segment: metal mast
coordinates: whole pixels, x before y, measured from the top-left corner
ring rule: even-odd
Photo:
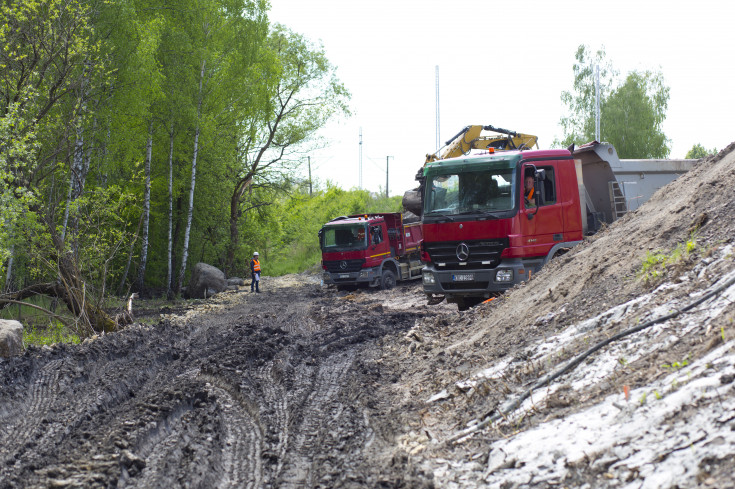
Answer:
[[[436,147],[437,151],[441,146],[440,141],[440,116],[439,93],[439,67],[437,64],[435,68],[436,100]]]
[[[359,167],[358,169],[359,173],[358,184],[358,188],[362,189],[362,147],[363,143],[362,138],[362,129],[360,126],[359,133]]]
[[[600,134],[600,98],[599,75],[599,65],[595,65],[595,123],[595,140],[601,143]]]

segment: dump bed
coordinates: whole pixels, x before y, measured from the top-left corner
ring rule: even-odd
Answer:
[[[409,253],[418,251],[422,240],[422,229],[420,221],[409,223],[404,222],[402,214],[398,213],[393,213],[384,215],[391,243],[391,247],[395,250],[397,256],[402,256]]]

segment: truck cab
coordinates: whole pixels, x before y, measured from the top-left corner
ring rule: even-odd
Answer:
[[[424,238],[422,258],[426,265],[423,271],[423,288],[430,298],[445,297],[450,302],[456,302],[461,309],[498,294],[518,283],[526,280],[557,253],[578,243],[582,238],[580,199],[574,160],[569,150],[528,150],[493,152],[436,161],[424,166],[423,227]],[[526,190],[523,183],[530,178],[532,193]]]

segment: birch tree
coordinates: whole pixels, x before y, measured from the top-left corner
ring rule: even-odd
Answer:
[[[323,49],[281,25],[275,24],[269,34],[268,48],[277,66],[275,77],[268,85],[269,102],[266,111],[248,120],[239,136],[232,176],[233,189],[230,200],[230,240],[227,254],[226,269],[233,269],[240,238],[239,224],[244,213],[263,204],[254,199],[253,186],[257,184],[264,185],[283,179],[294,172],[300,161],[300,156],[314,144],[318,144],[317,133],[332,117],[349,114],[348,102],[350,94],[336,76],[335,69],[329,62]]]
[[[208,5],[201,4],[197,19],[192,24],[196,30],[191,33],[195,44],[194,59],[198,60],[197,68],[197,89],[195,97],[196,114],[194,122],[193,145],[189,194],[181,262],[176,289],[178,293],[183,286],[188,261],[190,240],[195,203],[195,192],[198,160],[201,147],[200,139],[203,125],[216,126],[218,119],[232,121],[230,114],[237,111],[232,103],[247,96],[245,92],[235,95],[227,93],[233,79],[242,79],[244,73],[250,73],[250,68],[252,56],[243,56],[243,51],[251,53],[256,52],[267,25],[265,14],[267,3],[261,0],[253,1],[242,0],[225,4],[213,2]]]
[[[664,158],[668,156],[670,142],[663,132],[662,127],[668,105],[669,90],[660,71],[634,71],[627,74],[621,83],[618,79],[618,73],[607,59],[603,48],[592,54],[587,46],[581,45],[575,55],[576,62],[573,66],[574,78],[573,90],[562,92],[562,101],[568,108],[568,112],[560,120],[565,135],[561,141],[556,141],[557,145],[567,146],[573,143],[580,144],[595,140],[596,108],[595,69],[599,67],[600,89],[599,99],[600,107],[600,139],[612,143],[621,158]]]

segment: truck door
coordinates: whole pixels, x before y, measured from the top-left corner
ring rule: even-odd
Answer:
[[[558,186],[556,166],[553,162],[543,162],[543,165],[524,165],[523,174],[524,180],[521,195],[521,228],[524,238],[524,256],[545,256],[554,244],[563,240],[563,219],[562,208],[558,194]],[[534,167],[545,172],[545,180],[536,181],[533,190],[534,197],[528,199],[524,184],[527,176],[533,175]]]
[[[382,261],[390,256],[389,242],[387,234],[387,229],[384,223],[369,225],[369,244],[367,256],[368,264],[370,266],[375,266],[381,263]]]

